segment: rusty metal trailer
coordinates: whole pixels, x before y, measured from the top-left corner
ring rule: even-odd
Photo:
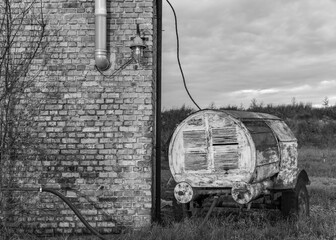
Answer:
[[[297,139],[284,121],[277,117],[269,114],[242,111],[220,110],[201,110],[189,116],[180,123],[175,130],[170,141],[169,150],[169,167],[176,184],[174,191],[174,195],[178,203],[182,204],[186,212],[190,215],[200,210],[205,199],[214,198],[213,205],[230,206],[234,205],[250,207],[257,204],[255,200],[262,198],[264,205],[273,208],[279,208],[285,216],[293,214],[309,215],[309,198],[306,186],[310,183],[307,173],[297,168]]]

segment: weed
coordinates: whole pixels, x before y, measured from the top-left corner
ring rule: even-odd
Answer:
[[[304,147],[299,149],[298,156],[298,164],[301,169],[305,169],[309,176],[324,177],[336,178],[336,149],[329,148],[325,149],[311,148]]]

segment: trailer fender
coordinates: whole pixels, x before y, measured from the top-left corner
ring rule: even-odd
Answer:
[[[299,180],[303,182],[306,185],[310,185],[310,181],[307,173],[305,170],[295,169],[297,170],[285,171],[284,171],[280,173],[282,175],[278,175],[275,181],[275,183],[271,189],[277,191],[277,190],[282,191],[284,190],[295,189]]]
[[[294,185],[296,189],[298,182],[303,181],[304,184],[306,185],[310,185],[310,181],[308,175],[306,171],[302,169],[303,170],[298,171],[297,176],[295,179]]]

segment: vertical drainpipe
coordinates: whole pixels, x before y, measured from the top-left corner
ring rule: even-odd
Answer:
[[[156,0],[156,32],[157,36],[156,41],[156,97],[156,153],[156,159],[153,170],[154,174],[153,180],[155,181],[154,185],[156,189],[153,189],[153,196],[154,194],[153,204],[154,208],[153,213],[153,217],[155,222],[162,222],[161,215],[161,80],[162,48],[162,0]]]
[[[95,63],[98,69],[102,71],[109,69],[110,63],[107,57],[107,45],[106,41],[107,37],[107,30],[106,18],[107,14],[106,5],[106,0],[95,0]]]

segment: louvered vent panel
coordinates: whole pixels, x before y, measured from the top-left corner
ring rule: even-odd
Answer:
[[[187,131],[183,131],[183,144],[185,149],[194,148],[202,148],[206,147],[206,137],[205,130],[185,130]]]
[[[214,160],[215,168],[216,170],[220,169],[223,170],[234,169],[238,168],[238,144],[234,145],[228,145],[218,146],[214,146]]]
[[[185,170],[198,170],[207,169],[207,143],[206,134],[205,130],[188,130],[183,132],[183,143],[185,151]]]
[[[212,133],[213,145],[223,145],[235,143],[238,143],[237,136],[237,132],[236,127],[235,125],[231,125],[223,128],[216,128],[212,129]]]
[[[216,171],[221,170],[235,169],[238,168],[238,158],[239,160],[238,147],[237,132],[236,125],[230,125],[225,127],[212,129],[212,139],[214,155],[214,166]]]
[[[190,171],[190,170],[194,171],[201,170],[206,170],[207,168],[207,154],[203,152],[190,152],[185,154],[185,170]]]

